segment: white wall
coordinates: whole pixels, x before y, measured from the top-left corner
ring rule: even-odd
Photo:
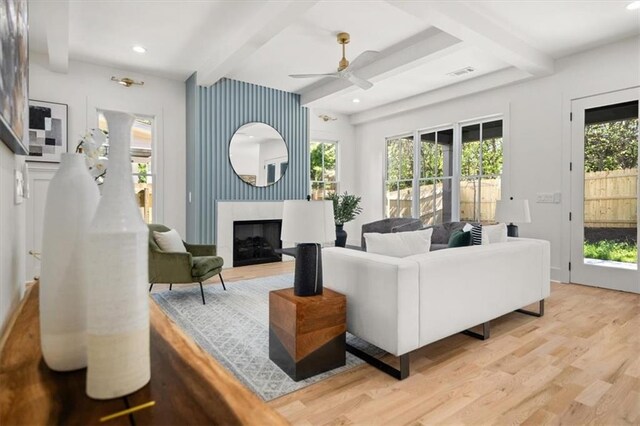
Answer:
[[[356,152],[356,142],[355,127],[350,124],[348,116],[324,110],[310,109],[309,123],[310,125],[310,141],[338,141],[338,167],[339,193],[349,192],[350,194],[363,195],[357,183],[356,165],[357,161]],[[348,244],[360,245],[360,225],[357,219],[346,224],[344,228],[348,234]],[[327,115],[337,120],[325,121],[318,117],[321,115]]]
[[[358,179],[355,191],[363,196],[364,213],[356,220],[358,225],[383,218],[383,189],[385,138],[405,132],[498,113],[505,114],[505,168],[503,178],[503,197],[525,198],[530,200],[532,223],[520,225],[520,235],[549,240],[551,244],[552,279],[568,281],[569,229],[568,217],[569,203],[568,167],[570,151],[569,116],[571,99],[632,87],[640,84],[640,38],[634,37],[556,61],[556,72],[550,76],[461,98],[356,126],[356,150],[342,156],[343,161],[356,165]],[[562,192],[562,204],[535,204],[536,192]]]
[[[68,104],[68,149],[72,153],[80,138],[88,129],[97,128],[97,109],[119,110],[154,117],[153,173],[157,174],[154,181],[154,195],[156,199],[156,208],[154,212],[154,222],[163,223],[178,230],[182,235],[186,235],[186,143],[185,88],[184,82],[131,72],[70,60],[68,74],[50,72],[47,67],[48,60],[45,55],[30,53],[30,99]],[[41,218],[37,211],[44,201],[36,198],[29,200],[28,208],[27,249],[39,249],[41,234],[35,231]],[[57,164],[30,163],[32,179],[39,179],[36,197],[46,193],[46,180],[51,177],[57,168]],[[128,77],[145,82],[144,86],[124,87],[110,80],[111,76]],[[30,259],[27,265],[27,276],[37,273]]]
[[[4,330],[9,317],[16,307],[24,292],[24,261],[26,253],[25,246],[25,203],[15,205],[14,200],[14,170],[22,170],[23,158],[14,155],[10,149],[0,141],[0,336]]]

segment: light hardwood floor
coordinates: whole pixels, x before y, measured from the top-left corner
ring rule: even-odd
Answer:
[[[272,406],[294,424],[316,425],[337,424],[524,424],[611,425],[640,424],[640,296],[584,286],[552,283],[552,293],[546,304],[546,315],[539,319],[514,312],[492,321],[491,339],[481,341],[462,335],[454,335],[411,353],[411,376],[403,381],[397,381],[366,364],[270,402]],[[226,282],[290,272],[294,262],[231,269],[223,273]]]

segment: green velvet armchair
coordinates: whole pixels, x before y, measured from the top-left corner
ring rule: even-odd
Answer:
[[[150,291],[155,283],[169,283],[171,291],[173,283],[199,283],[203,304],[206,304],[202,282],[218,274],[224,290],[226,289],[221,273],[223,264],[223,258],[216,256],[216,245],[199,245],[189,244],[183,241],[187,252],[163,252],[156,242],[152,232],[166,232],[171,229],[161,224],[149,224],[149,251],[148,260]]]

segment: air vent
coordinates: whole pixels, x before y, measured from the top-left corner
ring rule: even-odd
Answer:
[[[467,67],[448,73],[447,75],[454,77],[457,77],[471,73],[475,71],[475,68],[471,67],[472,66],[467,66]]]

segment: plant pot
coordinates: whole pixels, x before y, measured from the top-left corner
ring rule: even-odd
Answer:
[[[336,237],[335,246],[338,247],[344,247],[346,246],[347,238],[347,233],[343,228],[344,225],[336,225]]]

